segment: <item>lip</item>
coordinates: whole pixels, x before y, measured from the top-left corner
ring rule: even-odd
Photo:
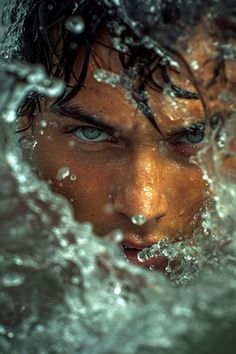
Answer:
[[[151,259],[143,261],[140,261],[137,256],[139,251],[143,249],[151,246],[150,244],[148,245],[136,246],[129,244],[125,243],[121,245],[121,246],[123,257],[129,262],[145,268],[153,268],[153,269],[165,271],[165,269],[168,265],[168,258],[163,256],[155,257]]]

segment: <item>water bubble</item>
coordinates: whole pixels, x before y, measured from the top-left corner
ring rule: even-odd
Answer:
[[[80,16],[72,16],[66,21],[65,25],[66,29],[76,34],[79,34],[83,32],[85,27],[85,24],[83,18]]]
[[[74,148],[76,145],[76,144],[74,140],[70,140],[68,141],[68,145],[70,148]]]
[[[113,291],[115,295],[120,295],[122,290],[120,286],[118,284],[114,289],[114,291]]]
[[[7,335],[8,338],[14,338],[14,333],[12,332],[8,332]]]
[[[58,172],[56,178],[58,180],[62,180],[66,178],[70,175],[70,171],[69,167],[65,166],[64,166],[62,167],[58,170]]]
[[[71,181],[75,181],[77,178],[77,176],[72,174],[70,177]]]
[[[0,282],[2,286],[7,287],[17,287],[21,285],[25,282],[25,276],[24,274],[16,273],[12,273],[4,275],[0,278]]]
[[[107,84],[114,88],[118,85],[120,84],[121,76],[110,71],[103,69],[95,69],[93,73],[93,78],[98,82],[102,82]]]
[[[199,68],[199,64],[197,60],[193,60],[191,63],[191,66],[193,70],[198,70]]]
[[[124,236],[121,230],[117,229],[118,230],[113,230],[112,232],[107,235],[110,241],[111,239],[113,242],[118,244],[118,242],[119,244],[122,240],[123,242]]]
[[[71,278],[71,283],[74,285],[78,285],[79,284],[81,280],[80,276],[76,275],[73,275]]]
[[[38,323],[40,324],[35,325],[35,331],[38,332],[42,332],[46,329],[45,328],[42,324]]]
[[[150,265],[152,266],[149,266],[149,270],[152,271],[156,269],[154,265]]]
[[[43,119],[39,122],[40,127],[45,128],[46,128],[47,124],[47,121]]]
[[[33,140],[32,147],[33,149],[37,146],[38,142],[36,139],[34,142]]]
[[[54,128],[57,128],[58,127],[58,123],[55,121],[50,121],[50,126]]]
[[[172,269],[169,261],[168,264],[165,269],[166,272],[169,273],[173,270]]]
[[[150,257],[149,250],[146,248],[138,252],[137,257],[137,259],[141,262],[143,262],[150,259]]]
[[[128,46],[126,44],[122,43],[121,39],[116,37],[112,39],[112,44],[114,48],[118,51],[123,52],[121,53],[126,53],[128,50]]]
[[[147,221],[145,216],[141,214],[138,214],[131,217],[131,222],[136,225],[142,225]]]

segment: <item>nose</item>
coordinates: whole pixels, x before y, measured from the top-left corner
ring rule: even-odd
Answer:
[[[161,218],[167,214],[168,204],[167,206],[167,201],[164,191],[165,188],[164,183],[164,161],[161,161],[156,152],[150,147],[140,147],[137,151],[133,152],[126,162],[122,175],[121,180],[117,182],[113,189],[113,204],[115,211],[126,216],[131,220],[133,216],[138,215],[144,216],[146,222],[155,219]]]

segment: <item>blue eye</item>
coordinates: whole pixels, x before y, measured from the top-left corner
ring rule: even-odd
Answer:
[[[197,145],[203,143],[205,139],[205,135],[204,131],[190,131],[188,132],[187,132],[178,139],[178,142],[189,143],[187,144]]]
[[[98,128],[94,127],[88,127],[84,126],[86,127],[80,127],[74,131],[74,133],[80,140],[85,141],[94,141],[98,142],[103,141],[112,140],[112,136],[106,133],[102,130]]]

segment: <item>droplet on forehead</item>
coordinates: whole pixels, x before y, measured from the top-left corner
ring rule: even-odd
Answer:
[[[145,216],[141,214],[138,214],[131,217],[131,219],[132,223],[136,225],[143,225],[146,221],[146,220]]]
[[[72,32],[78,34],[83,32],[85,26],[84,21],[81,16],[72,16],[66,21],[65,25],[66,29],[67,29]]]
[[[48,127],[47,126],[47,121],[45,120],[41,120],[40,123],[39,123],[42,128]]]
[[[197,60],[193,60],[191,63],[191,66],[193,70],[198,70],[199,68],[199,64]]]

